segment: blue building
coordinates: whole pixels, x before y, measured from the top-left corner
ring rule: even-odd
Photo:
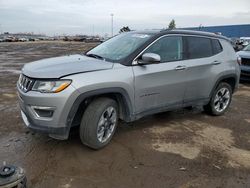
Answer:
[[[186,29],[202,31],[217,33],[220,33],[225,36],[230,38],[235,37],[237,38],[242,37],[250,37],[250,24],[246,24],[242,25],[234,25],[216,26],[210,26],[206,27],[200,26],[202,27],[198,27],[184,28]]]

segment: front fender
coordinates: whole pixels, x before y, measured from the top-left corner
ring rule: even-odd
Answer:
[[[67,125],[70,126],[71,126],[74,118],[81,103],[87,99],[87,98],[99,96],[107,94],[120,94],[122,97],[123,102],[125,106],[126,120],[127,121],[132,121],[133,117],[133,108],[131,100],[126,90],[122,88],[117,87],[114,87],[110,88],[106,88],[98,89],[86,92],[79,95],[73,104],[69,113],[67,117]]]

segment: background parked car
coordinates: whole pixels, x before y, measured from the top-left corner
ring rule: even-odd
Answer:
[[[35,41],[35,39],[34,38],[30,38],[27,40],[31,41]]]
[[[4,42],[17,42],[19,40],[17,38],[12,36],[9,36],[4,38]]]
[[[18,41],[21,42],[27,42],[29,40],[26,38],[19,38]]]
[[[244,81],[250,81],[250,43],[249,45],[242,49],[241,51],[237,52],[238,55],[241,59],[241,66],[240,64],[241,70],[241,80]]]

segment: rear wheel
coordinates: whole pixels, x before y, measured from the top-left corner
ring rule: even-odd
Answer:
[[[117,104],[114,100],[107,98],[100,98],[95,100],[88,106],[83,115],[80,127],[80,136],[82,143],[94,149],[99,149],[105,146],[109,143],[113,136],[118,122],[118,108]]]
[[[220,83],[213,93],[209,103],[205,106],[204,105],[204,110],[210,114],[218,116],[224,114],[227,110],[230,105],[232,97],[232,89],[230,85],[226,83],[222,82],[223,83]]]

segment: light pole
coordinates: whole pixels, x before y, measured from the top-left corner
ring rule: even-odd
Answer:
[[[111,13],[111,37],[113,37],[113,18],[114,14],[112,13]]]

